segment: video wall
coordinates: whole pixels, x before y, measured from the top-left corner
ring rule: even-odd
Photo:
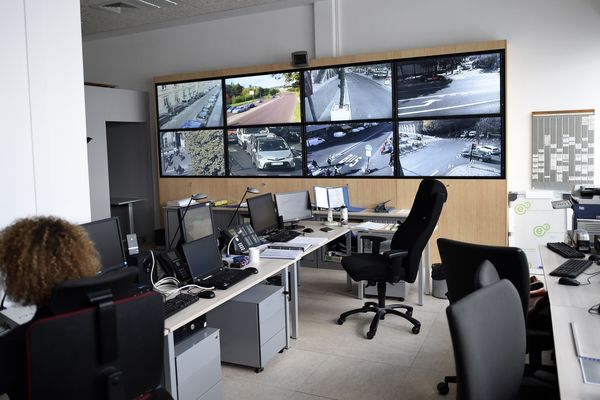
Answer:
[[[505,119],[504,50],[490,51],[333,66],[258,74],[155,84],[161,177],[352,177],[359,178],[388,177],[505,178]]]

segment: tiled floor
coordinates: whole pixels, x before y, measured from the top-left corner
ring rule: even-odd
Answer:
[[[290,348],[277,356],[258,374],[251,368],[223,365],[224,399],[229,400],[305,400],[328,399],[350,400],[378,399],[442,399],[455,397],[455,387],[451,386],[451,392],[447,397],[437,394],[436,385],[443,376],[455,373],[451,343],[444,310],[449,302],[426,295],[424,307],[415,306],[414,315],[422,324],[421,331],[417,336],[411,333],[411,323],[399,317],[391,316],[381,322],[374,340],[365,339],[365,335],[373,314],[359,314],[349,317],[341,327],[335,323],[340,313],[361,306],[363,302],[345,290],[346,277],[343,271],[302,268],[301,272],[300,303],[300,338],[291,342]],[[416,300],[416,285],[410,285],[407,303],[415,305]]]

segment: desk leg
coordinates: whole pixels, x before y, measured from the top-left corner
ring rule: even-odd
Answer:
[[[165,389],[169,392],[174,399],[177,400],[178,396],[176,382],[176,373],[174,340],[173,332],[169,332],[165,337],[164,352],[164,385]]]
[[[288,271],[287,267],[281,272],[283,287],[284,285],[284,291],[290,294],[285,297],[284,313],[285,315],[285,331],[286,343],[285,348],[289,350],[290,326],[290,300],[291,296],[290,289],[290,285]]]
[[[129,233],[135,233],[134,224],[133,204],[134,203],[128,203],[128,209],[129,229]]]
[[[289,293],[290,291],[290,305],[291,309],[290,311],[291,329],[290,336],[296,340],[299,336],[298,304],[298,262],[294,262],[291,267],[290,276]]]

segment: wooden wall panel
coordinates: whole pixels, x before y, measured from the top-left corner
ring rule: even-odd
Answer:
[[[336,186],[348,184],[352,205],[372,208],[376,203],[390,199],[389,205],[398,208],[410,208],[421,179],[405,179],[399,178],[376,179],[262,178],[240,178],[159,178],[159,193],[161,205],[165,205],[166,201],[188,197],[192,193],[206,193],[213,199],[226,199],[233,203],[238,202],[247,186],[255,186],[263,192],[273,193],[306,189],[312,191],[313,186]],[[496,179],[447,179],[442,181],[447,185],[449,197],[436,231],[433,236],[431,257],[433,262],[439,261],[435,239],[444,237],[471,242],[495,245],[507,245],[507,187],[506,180]],[[370,54],[311,60],[310,68],[332,65],[374,61],[502,49],[506,49],[506,40],[484,42]],[[170,82],[292,69],[291,63],[275,64],[164,76],[154,78],[154,83],[166,83]],[[156,133],[156,118],[152,122]]]

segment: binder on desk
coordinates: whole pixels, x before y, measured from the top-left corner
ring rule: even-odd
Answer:
[[[600,385],[600,351],[597,338],[592,338],[593,335],[590,331],[588,336],[586,332],[579,332],[576,328],[575,324],[572,321],[570,324],[573,337],[576,354],[579,360],[582,371],[584,382],[588,384],[593,384]]]

